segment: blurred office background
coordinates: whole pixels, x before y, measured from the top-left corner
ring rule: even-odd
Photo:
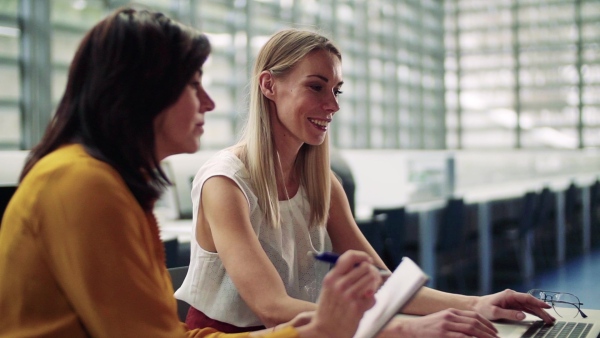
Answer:
[[[392,216],[375,216],[377,209],[400,208],[404,214],[402,233],[409,243],[404,243],[437,279],[436,286],[453,291],[482,293],[508,286],[532,285],[537,277],[564,269],[577,258],[590,262],[590,254],[595,251],[598,216],[598,182],[600,166],[600,0],[175,0],[143,0],[130,3],[161,11],[208,34],[214,50],[205,67],[205,86],[217,104],[215,111],[206,115],[207,126],[202,141],[202,151],[208,152],[234,144],[245,114],[248,78],[253,59],[270,34],[284,27],[313,28],[332,38],[343,51],[344,84],[341,107],[331,128],[331,140],[350,173],[352,203],[356,192],[356,215],[366,233],[380,226],[373,239],[392,263],[394,254],[388,252],[393,239],[383,223]],[[0,0],[0,153],[31,149],[39,140],[63,92],[69,63],[84,33],[111,10],[131,2],[119,0]],[[431,253],[452,245],[439,242],[440,237],[448,237],[443,226],[450,218],[466,224],[460,231],[459,245],[473,250],[433,257]],[[526,271],[514,280],[498,283],[497,277],[503,274],[493,264],[495,252],[504,252],[511,242],[522,259],[509,264],[508,271]],[[526,213],[526,192],[536,194],[536,218],[552,226],[534,233],[518,229]],[[480,197],[487,186],[507,186],[515,182],[521,190],[488,198]],[[537,244],[531,250],[536,269],[524,263],[522,253],[528,242]],[[406,177],[398,180],[403,196],[386,184],[386,179],[401,173]],[[464,280],[442,280],[449,270],[451,275],[472,273]],[[550,207],[543,209],[543,188],[552,192]],[[422,241],[426,229],[433,229],[433,241]],[[492,249],[492,243],[499,238],[506,240],[500,249]],[[381,176],[377,169],[390,166],[390,176]],[[460,211],[447,210],[459,200]],[[489,234],[481,235],[483,225],[489,225]],[[373,156],[384,157],[379,167]],[[379,189],[366,190],[379,182]],[[365,169],[365,159],[374,167]],[[512,227],[514,233],[498,230]],[[396,155],[398,167],[391,166]]]

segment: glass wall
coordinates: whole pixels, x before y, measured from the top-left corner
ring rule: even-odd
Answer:
[[[0,114],[0,149],[5,148],[17,148],[21,137],[20,132],[21,127],[19,103],[20,95],[19,56],[19,43],[20,31],[18,26],[17,5],[17,1],[4,1],[0,3]]]
[[[485,1],[467,0],[450,0],[445,2],[446,16],[446,102],[447,144],[449,148],[575,148],[600,146],[600,2],[596,0],[489,0]]]
[[[208,34],[214,49],[205,69],[206,87],[217,103],[215,111],[207,114],[207,129],[202,141],[203,148],[222,148],[235,142],[246,111],[247,85],[251,65],[260,47],[273,32],[286,27],[307,28],[317,30],[330,37],[338,44],[343,54],[344,85],[340,111],[336,115],[331,130],[333,144],[346,148],[445,148],[444,108],[443,27],[444,14],[442,3],[435,0],[413,1],[381,0],[226,0],[146,0],[133,3],[165,12],[183,22],[194,26]],[[39,137],[40,131],[32,130],[31,125],[49,119],[52,108],[43,117],[24,108],[33,97],[21,93],[19,65],[28,65],[20,47],[24,42],[22,31],[27,28],[16,24],[39,1],[32,0],[5,0],[0,5],[0,73],[5,81],[0,81],[0,86],[7,86],[6,90],[0,90],[0,148],[29,148]],[[31,81],[40,91],[49,88],[51,107],[55,107],[64,90],[68,65],[83,34],[112,8],[126,2],[113,0],[48,0],[50,41],[47,52],[51,61],[47,84]]]
[[[260,47],[273,32],[286,27],[313,28],[333,38],[343,52],[344,88],[340,98],[341,110],[336,114],[331,131],[333,145],[342,148],[460,149],[485,148],[571,148],[600,146],[600,2],[595,0],[314,0],[143,0],[134,4],[162,11],[207,33],[214,47],[206,68],[205,85],[217,103],[215,111],[207,114],[208,127],[202,141],[204,149],[222,148],[235,142],[246,112],[247,86],[251,65]],[[0,0],[0,149],[29,148],[36,143],[64,90],[68,65],[83,34],[112,9],[129,2],[124,0]]]
[[[83,35],[91,26],[106,14],[105,1],[82,1],[60,0],[45,1],[29,0],[4,0],[0,5],[0,149],[28,149],[40,139],[53,111],[65,88],[67,69],[77,46]]]

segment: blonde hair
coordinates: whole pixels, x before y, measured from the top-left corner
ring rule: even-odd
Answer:
[[[333,53],[341,60],[341,54],[329,39],[317,33],[305,30],[287,29],[273,35],[261,49],[255,62],[250,85],[250,102],[247,122],[244,128],[241,139],[237,146],[241,147],[240,158],[249,171],[251,182],[258,198],[258,203],[266,218],[269,226],[276,228],[280,226],[280,217],[275,170],[275,149],[272,138],[268,99],[261,92],[259,82],[259,75],[266,70],[270,71],[274,77],[282,77],[289,73],[296,64],[308,54],[317,50],[323,50]],[[329,214],[331,189],[329,153],[329,138],[327,134],[323,143],[316,146],[305,144],[301,147],[295,162],[295,172],[300,178],[300,183],[306,190],[310,211],[309,225],[325,225]]]

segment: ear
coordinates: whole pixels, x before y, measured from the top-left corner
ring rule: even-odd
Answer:
[[[274,95],[274,80],[273,76],[271,72],[267,70],[260,72],[259,79],[259,84],[262,94],[266,97],[270,99],[272,99]]]

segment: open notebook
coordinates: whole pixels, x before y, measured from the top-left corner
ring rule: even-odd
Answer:
[[[376,304],[363,315],[354,338],[371,338],[377,335],[382,328],[390,321],[429,279],[422,270],[408,257],[404,257],[402,261],[375,295],[376,300]]]

